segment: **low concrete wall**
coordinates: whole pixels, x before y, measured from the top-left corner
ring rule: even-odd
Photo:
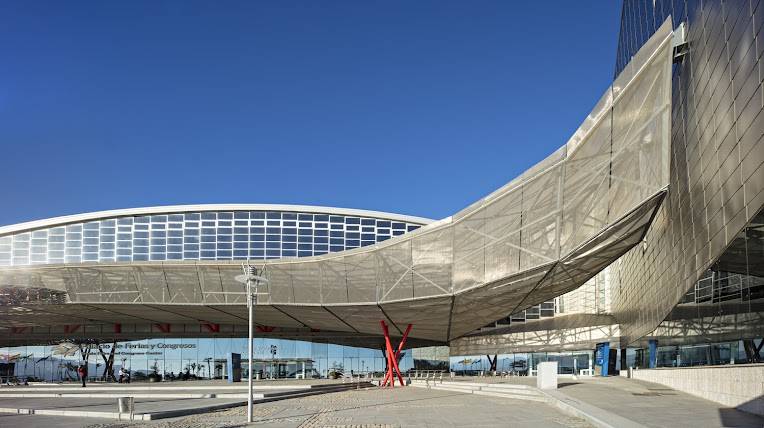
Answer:
[[[641,369],[633,371],[633,378],[660,384],[731,407],[751,413],[764,415],[764,365],[729,365],[727,366],[713,366],[678,368]]]

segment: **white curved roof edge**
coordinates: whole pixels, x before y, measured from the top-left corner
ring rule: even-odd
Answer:
[[[3,235],[56,226],[112,218],[133,216],[170,214],[190,212],[229,211],[270,211],[295,212],[357,216],[400,221],[425,225],[432,223],[436,220],[426,218],[376,211],[333,207],[302,205],[278,204],[196,204],[194,205],[177,205],[134,208],[99,211],[55,217],[14,224],[0,227],[0,235]]]

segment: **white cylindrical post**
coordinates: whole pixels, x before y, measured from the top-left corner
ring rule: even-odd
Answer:
[[[244,273],[235,277],[236,281],[246,284],[246,294],[248,310],[248,386],[247,413],[247,419],[249,423],[253,422],[253,404],[254,352],[253,348],[254,344],[254,308],[256,304],[258,289],[258,285],[268,283],[268,279],[257,275],[259,271],[254,267],[247,265],[241,265]]]
[[[251,280],[247,280],[248,313],[249,328],[248,329],[248,384],[247,419],[249,423],[253,422],[253,328],[254,294],[252,291]]]

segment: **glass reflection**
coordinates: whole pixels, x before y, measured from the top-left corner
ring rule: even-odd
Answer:
[[[498,375],[517,376],[535,376],[539,362],[554,361],[558,362],[558,373],[568,375],[582,375],[582,369],[585,374],[587,370],[593,368],[593,360],[594,352],[590,350],[582,350],[580,351],[498,354],[490,357],[496,357],[496,371]],[[487,355],[468,355],[464,356],[451,356],[448,360],[448,370],[456,375],[471,376],[489,375],[491,370],[491,364]],[[428,370],[432,368],[417,365],[417,369]]]
[[[649,341],[657,341],[656,367],[681,367],[701,365],[719,365],[762,362],[764,358],[762,354],[764,332],[764,262],[764,211],[760,211],[732,241],[727,249],[699,281],[691,287],[681,300],[655,330],[635,343],[626,353],[626,364],[635,367],[649,367]]]
[[[110,343],[91,343],[81,347],[89,350],[84,358],[79,345],[67,343],[57,345],[12,347],[0,348],[0,379],[4,382],[9,379],[56,382],[77,380],[76,367],[86,357],[89,368],[89,375],[93,381],[107,379],[106,363],[115,344],[113,354],[113,372],[117,378],[120,368],[130,372],[132,381],[151,381],[151,376],[158,375],[162,381],[185,378],[190,379],[225,379],[227,375],[227,361],[229,353],[240,353],[242,358],[242,374],[246,376],[247,350],[246,339],[234,338],[156,338],[146,340]],[[303,376],[303,367],[306,377],[327,378],[362,374],[375,372],[378,376],[384,371],[386,362],[381,350],[280,339],[256,338],[254,346],[254,357],[255,375],[261,378],[293,378]],[[399,365],[402,371],[412,370],[414,365],[411,351],[406,349]]]

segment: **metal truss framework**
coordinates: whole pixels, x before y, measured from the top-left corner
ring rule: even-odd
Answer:
[[[577,288],[641,241],[667,191],[669,167],[672,31],[668,22],[642,48],[624,72],[619,75],[567,144],[510,183],[453,216],[373,246],[310,258],[268,261],[266,295],[258,300],[258,322],[268,327],[299,328],[364,335],[379,337],[379,320],[389,320],[395,337],[404,334],[400,327],[414,323],[411,338],[443,343],[458,338],[484,325]],[[10,290],[22,288],[66,293],[67,304],[50,306],[42,299],[18,299],[0,305],[0,327],[34,326],[71,303],[89,307],[87,314],[73,314],[98,323],[141,321],[153,323],[177,317],[202,323],[234,319],[239,323],[246,299],[243,289],[234,279],[241,269],[236,261],[107,263],[0,268],[0,287]]]

